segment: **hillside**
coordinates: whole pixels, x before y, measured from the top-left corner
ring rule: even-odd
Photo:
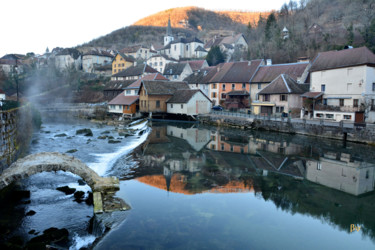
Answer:
[[[313,58],[318,52],[336,49],[341,49],[346,45],[357,47],[364,45],[375,51],[375,0],[309,0],[297,1],[291,0],[288,4],[284,4],[280,10],[269,13],[222,11],[212,11],[194,7],[189,7],[169,9],[144,18],[138,21],[132,26],[126,27],[94,40],[84,45],[106,47],[116,49],[121,49],[127,46],[135,44],[149,45],[162,42],[168,20],[170,17],[173,33],[177,36],[195,36],[204,41],[216,35],[229,35],[235,33],[243,33],[249,45],[249,52],[241,58],[247,59],[268,58],[272,59],[274,63],[295,62],[299,56]],[[282,32],[285,26],[288,30],[288,37],[284,39]]]

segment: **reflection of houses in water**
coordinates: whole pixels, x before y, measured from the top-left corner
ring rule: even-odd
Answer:
[[[208,130],[195,128],[194,127],[188,128],[181,128],[174,126],[167,125],[167,135],[172,136],[183,139],[188,142],[191,147],[197,152],[201,150],[202,148],[206,146],[210,139],[210,135]]]
[[[211,141],[207,144],[206,148],[211,150],[229,152],[245,154],[249,154],[249,138],[247,137],[237,136],[239,137],[233,136],[227,136],[223,134],[221,134],[217,131],[211,131],[210,133],[210,137]]]
[[[355,160],[348,154],[341,153],[325,153],[324,157],[320,157],[319,161],[313,160],[308,160],[306,164],[306,173],[305,177],[310,181],[354,195],[360,195],[374,190],[374,171],[375,165],[373,164]]]
[[[271,152],[284,155],[298,155],[303,150],[303,146],[295,144],[293,144],[283,141],[273,141],[256,138],[253,139],[249,141],[250,154],[256,154],[258,150],[264,151]]]

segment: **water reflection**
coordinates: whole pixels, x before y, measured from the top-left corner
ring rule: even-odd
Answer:
[[[374,163],[373,148],[368,146],[348,143],[344,148],[341,142],[308,137],[262,132],[252,132],[182,124],[172,124],[154,123],[147,141],[133,153],[133,158],[137,163],[123,177],[122,193],[118,195],[131,202],[134,208],[128,221],[115,233],[103,240],[99,249],[105,249],[116,242],[116,247],[137,247],[153,248],[157,243],[160,248],[169,248],[172,238],[174,243],[184,249],[189,248],[228,249],[269,249],[284,248],[299,249],[302,244],[308,244],[312,248],[334,249],[338,247],[359,246],[363,249],[374,246],[375,232],[375,196],[373,192],[374,180]],[[362,227],[359,234],[364,238],[349,235],[351,223]],[[209,236],[204,237],[204,232],[210,232]],[[145,238],[150,239],[148,243],[143,242]],[[316,241],[319,236],[322,240]]]
[[[324,186],[342,191],[357,196],[374,191],[374,171],[375,165],[373,161],[369,159],[369,154],[364,151],[368,147],[361,145],[354,145],[344,148],[339,146],[340,142],[320,142],[316,139],[304,137],[296,139],[289,135],[283,135],[263,133],[253,133],[247,134],[241,131],[227,130],[212,130],[212,128],[198,128],[194,125],[176,125],[154,124],[152,131],[138,158],[141,159],[140,168],[135,172],[135,177],[141,176],[140,181],[147,183],[147,178],[152,179],[149,184],[154,185],[158,182],[158,187],[166,190],[184,193],[195,193],[206,192],[211,189],[218,190],[230,190],[225,185],[229,184],[239,187],[233,190],[244,190],[243,180],[238,179],[243,175],[251,173],[260,176],[267,176],[270,172],[293,177],[297,179],[304,179]],[[156,181],[155,175],[164,180]],[[150,166],[154,172],[150,175]]]

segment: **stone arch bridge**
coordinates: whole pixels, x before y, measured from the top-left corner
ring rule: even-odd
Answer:
[[[119,179],[115,177],[101,177],[93,170],[76,158],[72,156],[54,152],[44,152],[41,153],[30,155],[15,162],[0,175],[0,189],[4,188],[13,182],[26,178],[37,173],[46,172],[55,172],[61,170],[61,171],[70,172],[79,176],[89,185],[93,192],[94,204],[94,213],[108,212],[118,210],[128,210],[130,208],[125,202],[118,198],[113,197],[115,191],[119,190]]]

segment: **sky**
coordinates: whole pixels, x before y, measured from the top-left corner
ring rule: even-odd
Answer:
[[[211,0],[160,0],[156,1],[144,0],[140,1],[128,0],[107,0],[103,1],[95,0],[66,0],[62,1],[50,0],[2,0],[1,4],[0,23],[0,57],[6,54],[14,53],[25,54],[29,52],[33,52],[37,54],[43,54],[47,47],[51,50],[56,47],[73,47],[87,42],[121,28],[131,25],[140,19],[152,14],[168,9],[178,7],[195,6],[212,10],[243,10],[256,11],[279,10],[286,0],[264,0],[260,1],[252,0],[233,0],[229,1]]]

